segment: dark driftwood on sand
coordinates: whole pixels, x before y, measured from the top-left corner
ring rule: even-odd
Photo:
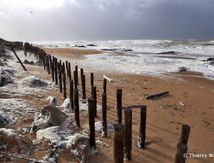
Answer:
[[[150,95],[145,98],[148,100],[152,100],[153,99],[160,98],[161,97],[169,94],[169,91],[165,91],[165,92],[158,93],[156,94]]]

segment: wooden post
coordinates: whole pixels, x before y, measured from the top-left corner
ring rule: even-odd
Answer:
[[[144,104],[144,106],[141,106],[140,111],[140,125],[138,137],[137,142],[137,147],[140,149],[145,149],[146,132],[146,120],[147,112],[147,108]]]
[[[74,109],[73,96],[73,80],[70,80],[69,83],[70,87],[69,92],[70,103],[71,109]]]
[[[74,100],[75,114],[75,118],[76,126],[79,127],[80,127],[80,123],[79,110],[79,98],[78,89],[75,89],[74,93],[75,91],[74,96]]]
[[[68,77],[69,75],[68,76],[69,73],[68,60],[67,62],[66,60],[66,72]]]
[[[68,64],[69,70],[69,80],[72,80],[71,67],[70,61]]]
[[[48,74],[51,74],[51,64],[49,59],[49,55],[47,55],[47,59],[48,67]]]
[[[47,56],[46,52],[44,52],[43,56],[45,67],[46,71],[47,69],[47,61],[46,63],[47,59],[46,61]],[[32,55],[32,50],[31,53]]]
[[[84,95],[85,91],[84,93],[85,89],[85,79],[83,79],[84,77],[83,78],[84,74],[84,71],[82,67],[80,70],[80,74],[82,87],[82,98],[85,99],[85,93]]]
[[[103,78],[103,92],[106,93],[107,87],[107,79]]]
[[[91,92],[92,94],[92,89],[94,85],[94,74],[92,73],[91,72],[90,77],[91,88]]]
[[[42,50],[41,56],[43,67],[44,65],[44,71],[46,69],[45,58],[44,52]]]
[[[75,68],[76,74],[76,85],[78,85],[79,84],[78,79],[78,66],[76,64]]]
[[[114,129],[113,144],[113,158],[114,163],[123,163],[124,161],[124,128],[122,124],[120,123],[116,123],[118,124],[114,124]]]
[[[47,55],[45,53],[44,57],[45,65],[47,72],[48,70],[48,64],[47,59]]]
[[[85,99],[86,99],[86,86],[85,75],[83,75],[82,78],[82,98]]]
[[[104,77],[103,79],[103,83],[102,98],[102,123],[103,127],[102,125],[103,129],[102,134],[103,137],[107,137],[107,98],[106,87],[107,81]]]
[[[77,86],[77,74],[76,69],[74,72],[73,70],[74,82],[74,87],[76,90]]]
[[[124,139],[124,143],[125,149],[124,147],[125,152],[124,150],[125,153],[124,154],[125,160],[131,160],[131,156],[132,142],[132,109],[130,108],[128,108],[124,110],[125,116],[125,125],[124,129],[125,129],[124,133],[125,133]]]
[[[88,107],[89,123],[89,131],[90,143],[90,147],[96,149],[95,136],[95,127],[94,112],[94,100],[92,96],[91,95],[88,99]]]
[[[56,81],[54,79],[54,66],[51,55],[49,57],[51,69],[52,82]]]
[[[19,62],[24,70],[27,71],[27,70],[24,65],[23,65],[21,61],[17,55],[14,49],[12,47],[11,49]]]
[[[49,75],[50,73],[50,66],[49,59],[49,55],[46,55],[46,61],[47,71]]]
[[[177,146],[177,152],[175,156],[175,163],[185,163],[186,162],[186,158],[184,156],[185,153],[187,153],[188,149],[187,145],[180,143],[178,143]]]
[[[59,85],[60,93],[62,93],[62,71],[63,69],[61,63],[59,61],[58,65],[59,77]]]
[[[97,117],[97,97],[96,88],[94,85],[92,88],[92,94],[91,95],[93,96],[94,100],[94,114],[95,112],[94,116]]]
[[[58,85],[58,62],[56,57],[55,59],[55,63],[54,61],[55,67],[54,65],[55,69],[55,84]]]
[[[122,89],[117,89],[117,93],[116,91],[117,97],[117,108],[116,106],[117,112],[117,121],[118,123],[122,123]]]
[[[80,74],[82,80],[82,76],[84,75],[84,69],[82,68],[80,70]]]
[[[184,163],[186,162],[186,158],[184,156],[185,153],[187,153],[188,149],[187,145],[190,131],[191,127],[185,124],[183,126],[182,124],[182,129],[180,139],[178,144],[177,145],[177,151],[175,157],[175,163]]]
[[[63,61],[63,67],[62,65],[63,69],[63,92],[64,98],[65,100],[67,96],[66,91],[66,78],[65,65]]]
[[[103,137],[107,137],[107,96],[105,92],[103,92],[102,95],[102,128],[103,126],[102,135]]]
[[[179,142],[183,144],[187,145],[190,132],[191,127],[188,125],[184,124],[183,126],[182,124],[182,129],[181,136]]]

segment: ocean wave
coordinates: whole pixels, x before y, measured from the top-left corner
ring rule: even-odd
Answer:
[[[206,76],[210,78],[214,79],[214,65],[212,65],[203,61],[210,57],[214,58],[214,40],[110,40],[106,41],[71,41],[44,43],[47,45],[56,45],[53,47],[63,47],[70,48],[76,45],[84,45],[93,44],[97,46],[86,47],[86,48],[95,49],[99,50],[102,49],[106,51],[103,55],[90,55],[83,61],[90,66],[95,68],[97,67],[100,69],[110,69],[114,71],[119,71],[129,73],[154,75],[158,75],[163,74],[169,72],[174,72],[178,70],[178,68],[184,66],[188,68],[192,71],[197,71],[202,73]]]

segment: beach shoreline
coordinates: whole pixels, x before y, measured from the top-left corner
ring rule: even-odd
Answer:
[[[188,124],[192,127],[191,132],[190,141],[188,145],[190,151],[194,151],[207,153],[212,152],[213,142],[212,135],[214,132],[213,115],[214,103],[212,99],[214,92],[214,81],[204,78],[201,73],[193,72],[172,73],[162,77],[158,77],[114,72],[114,73],[106,71],[102,72],[91,69],[86,71],[86,77],[89,81],[90,75],[90,71],[95,73],[95,81],[98,91],[98,102],[101,103],[102,81],[103,74],[112,79],[112,83],[107,83],[108,101],[108,105],[113,109],[116,104],[116,88],[123,88],[123,106],[128,106],[138,104],[148,105],[148,141],[156,142],[147,147],[158,152],[153,156],[162,162],[172,162],[173,160],[176,149],[176,144],[179,138],[181,124]],[[170,96],[159,100],[146,100],[145,97],[151,94],[159,93],[165,91],[170,91]],[[148,151],[139,152],[134,146],[136,145],[133,144],[133,153],[134,158],[133,162],[140,162],[147,159],[144,158]],[[136,109],[133,114],[134,115],[133,119],[133,143],[137,142],[136,141],[136,134],[138,130],[138,110]],[[107,157],[108,163],[111,159],[111,151],[104,151],[103,155],[99,157],[101,159],[95,158],[100,161]],[[109,118],[112,123],[116,120],[116,116],[112,109],[109,112]],[[173,150],[164,149],[163,146],[167,146]],[[63,53],[59,53],[57,57],[64,56]],[[111,141],[107,140],[108,143],[111,147]],[[198,160],[191,160],[191,162],[198,162]],[[87,85],[89,85],[88,81]]]
[[[189,72],[170,74],[167,76],[162,77],[139,75],[106,71],[97,71],[92,67],[88,69],[85,65],[86,85],[86,96],[90,97],[90,73],[93,72],[95,76],[95,84],[97,88],[97,99],[99,104],[101,104],[102,84],[103,74],[113,80],[107,83],[107,101],[108,109],[107,118],[110,123],[114,124],[116,119],[116,89],[121,88],[123,91],[123,107],[127,107],[133,105],[146,105],[148,113],[147,122],[147,133],[146,138],[147,146],[146,150],[141,150],[136,148],[136,143],[139,126],[139,108],[133,108],[132,157],[133,159],[129,162],[158,162],[169,163],[174,161],[176,150],[176,146],[179,140],[182,124],[187,124],[191,126],[191,131],[188,146],[189,151],[200,153],[212,153],[214,142],[212,135],[214,134],[214,103],[213,99],[214,91],[214,81],[203,78],[201,74]],[[112,141],[113,135],[110,135],[106,138],[102,138],[101,133],[96,133],[96,140],[103,143],[97,143],[97,153],[89,158],[87,162],[112,162]],[[67,53],[66,49],[59,51],[55,49],[49,49],[48,53],[55,56],[60,59],[71,61],[72,71],[80,60],[84,60],[80,55],[94,54],[94,51],[85,51],[73,49]],[[48,104],[46,100],[47,96],[55,96],[59,104],[63,103],[63,95],[56,89],[37,95],[32,95],[22,96],[23,100],[27,100],[31,105],[40,110],[43,106]],[[51,82],[51,76],[46,73],[41,66],[30,65],[25,65],[29,74],[34,75],[37,77]],[[147,100],[146,96],[165,91],[169,91],[169,95],[155,100]],[[65,162],[74,159],[66,151],[60,154],[59,158],[60,162]],[[82,129],[88,129],[88,117],[83,112],[80,119]],[[47,151],[35,151],[30,157],[32,158],[41,159],[47,154]],[[29,127],[33,119],[31,118],[23,122],[17,123],[16,128],[25,127]],[[29,56],[25,57],[23,51],[19,51],[19,55],[22,61],[29,58]],[[187,162],[199,163],[202,159],[188,159]],[[99,111],[95,122],[101,121],[101,111]],[[212,162],[212,158],[206,158],[206,162]],[[16,64],[16,69],[19,70],[23,68]],[[81,97],[81,86],[79,86],[80,95]],[[40,148],[47,146],[44,143]],[[83,64],[78,67],[82,68]],[[101,53],[97,52],[98,56]],[[71,116],[71,119],[75,117]]]

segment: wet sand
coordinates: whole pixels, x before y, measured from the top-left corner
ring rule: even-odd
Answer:
[[[42,48],[49,54],[56,56],[60,56],[63,57],[61,56],[68,58],[75,58],[79,59],[83,57],[85,55],[96,54],[100,54],[104,51],[99,50],[101,51],[89,49],[72,48],[46,48],[48,47],[44,48],[46,47]]]

